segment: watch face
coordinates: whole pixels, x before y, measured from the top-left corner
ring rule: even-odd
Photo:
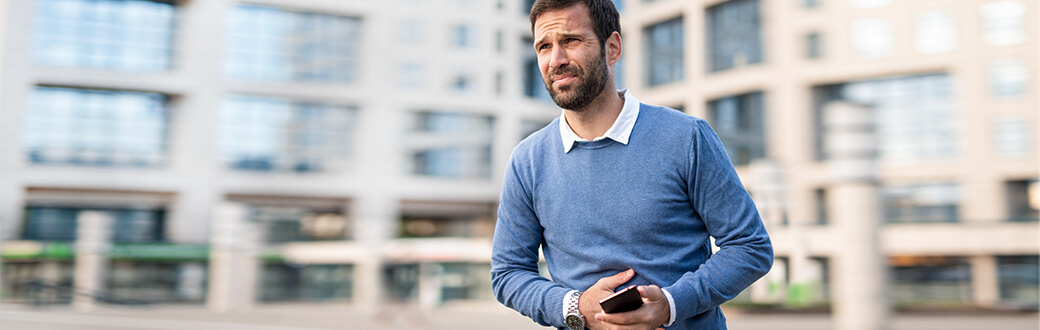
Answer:
[[[576,330],[584,328],[584,323],[582,319],[577,315],[567,315],[565,319],[566,326],[570,329],[574,329]]]

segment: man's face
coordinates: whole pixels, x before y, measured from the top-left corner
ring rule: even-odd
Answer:
[[[582,4],[565,9],[547,12],[537,18],[534,31],[535,41],[534,46],[537,54],[540,71],[547,89],[555,103],[562,108],[581,112],[603,91],[609,78],[608,68],[605,58],[605,53],[594,32],[587,8]]]

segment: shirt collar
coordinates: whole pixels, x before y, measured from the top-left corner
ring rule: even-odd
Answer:
[[[602,136],[594,138],[592,141],[597,141],[608,138],[625,145],[627,144],[639,112],[639,101],[632,94],[628,88],[619,90],[618,93],[623,95],[624,103],[622,110],[613,124]],[[564,110],[560,117],[560,123],[559,127],[564,150],[565,154],[571,150],[575,142],[589,141],[578,136],[570,127],[563,114],[568,110]]]

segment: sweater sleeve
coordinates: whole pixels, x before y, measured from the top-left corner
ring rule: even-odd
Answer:
[[[685,273],[677,282],[666,288],[674,296],[678,321],[711,310],[734,297],[766,273],[772,265],[773,255],[771,243],[754,203],[740,181],[719,138],[706,122],[698,119],[692,140],[687,187],[691,206],[703,221],[710,236],[715,237],[715,243],[720,249],[695,271]]]
[[[515,310],[544,326],[565,327],[562,303],[565,295],[570,289],[549,280],[538,273],[539,247],[543,239],[543,229],[535,213],[531,195],[524,185],[516,168],[515,158],[511,158],[505,175],[498,212],[498,218],[492,244],[492,263],[491,276],[493,291],[497,300],[506,306]]]

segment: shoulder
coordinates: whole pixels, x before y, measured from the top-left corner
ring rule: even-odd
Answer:
[[[637,124],[642,124],[648,131],[660,133],[658,135],[673,137],[678,136],[691,136],[695,138],[699,135],[704,133],[703,130],[712,130],[704,119],[690,115],[678,110],[666,107],[641,103],[639,116],[637,120]]]
[[[534,162],[542,157],[538,155],[549,150],[562,149],[562,144],[559,131],[559,119],[557,116],[552,122],[531,134],[525,138],[518,144],[514,148],[511,155],[511,164]]]

